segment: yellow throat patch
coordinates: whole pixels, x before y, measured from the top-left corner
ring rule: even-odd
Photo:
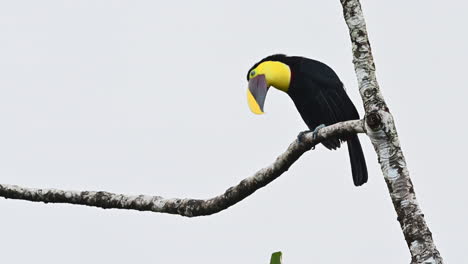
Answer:
[[[281,62],[275,61],[266,61],[261,63],[248,74],[250,79],[255,77],[258,75],[264,74],[265,75],[268,86],[272,86],[282,91],[287,92],[289,88],[291,76],[291,72],[289,66]]]

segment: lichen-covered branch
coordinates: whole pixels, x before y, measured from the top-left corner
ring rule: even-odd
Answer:
[[[287,170],[303,153],[309,150],[324,139],[349,134],[364,133],[364,125],[362,120],[353,120],[339,123],[320,129],[314,140],[311,132],[303,135],[300,140],[296,139],[287,149],[284,153],[279,156],[273,164],[258,171],[254,175],[243,180],[237,185],[228,189],[222,194],[213,198],[204,200],[200,199],[188,199],[174,198],[168,199],[158,196],[142,195],[132,196],[101,191],[67,191],[55,189],[43,189],[27,188],[14,185],[10,185],[0,184],[0,197],[48,203],[62,203],[77,204],[104,208],[127,209],[158,212],[162,213],[177,214],[189,217],[209,215],[219,212],[237,203],[274,180]]]
[[[402,152],[393,118],[381,94],[375,75],[375,67],[364,19],[359,0],[340,0],[343,7],[345,21],[349,29],[352,44],[353,60],[358,81],[360,93],[365,107],[366,130],[376,151],[381,168],[390,193],[391,198],[412,257],[412,264],[420,263],[431,264],[442,264],[443,261],[435,245],[430,231],[425,221],[424,216],[417,202],[413,185],[411,181],[404,156]]]

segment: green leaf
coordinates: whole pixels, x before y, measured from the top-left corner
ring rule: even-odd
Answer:
[[[282,264],[282,252],[278,251],[280,252],[277,252],[273,253],[271,257],[270,264]]]

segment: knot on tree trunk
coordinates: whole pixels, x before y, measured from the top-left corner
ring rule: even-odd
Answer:
[[[375,110],[368,113],[365,118],[367,125],[371,130],[376,131],[381,129],[382,127],[382,118],[380,114],[377,110]]]

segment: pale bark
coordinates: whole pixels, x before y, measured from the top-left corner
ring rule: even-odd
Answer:
[[[345,21],[349,29],[352,44],[353,60],[358,81],[359,89],[365,108],[366,131],[375,149],[395,209],[405,238],[412,257],[412,263],[434,263],[441,264],[443,261],[435,245],[430,231],[425,221],[424,216],[417,202],[413,185],[411,181],[404,156],[401,148],[393,118],[381,94],[375,75],[375,67],[364,19],[359,0],[341,0],[343,8]]]
[[[200,199],[189,199],[175,198],[167,199],[160,196],[141,195],[133,196],[100,191],[67,191],[55,189],[45,189],[27,188],[14,185],[0,184],[0,197],[48,203],[65,203],[92,206],[103,208],[128,209],[174,214],[191,217],[214,214],[228,208],[250,195],[257,190],[263,187],[277,178],[283,173],[304,153],[326,138],[359,133],[364,133],[363,120],[354,120],[339,123],[320,129],[315,140],[312,136],[312,133],[307,133],[302,136],[301,140],[297,139],[291,143],[287,150],[276,159],[274,163],[258,171],[254,175],[243,180],[237,185],[228,189],[222,194],[212,198],[204,200]]]
[[[105,208],[128,209],[175,214],[190,217],[213,214],[221,211],[233,205],[274,180],[287,170],[301,155],[326,138],[357,133],[365,133],[369,136],[377,154],[382,171],[405,238],[407,242],[412,258],[412,263],[426,263],[443,264],[442,259],[434,244],[431,233],[424,219],[424,215],[418,205],[413,187],[399,141],[393,118],[381,94],[375,75],[375,67],[368,38],[365,22],[360,5],[359,0],[340,0],[343,7],[345,20],[350,32],[353,54],[353,61],[365,110],[365,122],[358,120],[344,122],[332,125],[322,129],[318,133],[317,138],[313,139],[310,133],[303,136],[301,141],[295,140],[284,153],[279,156],[273,164],[260,170],[252,176],[245,179],[237,185],[230,188],[220,195],[207,200],[197,199],[186,199],[176,198],[168,199],[158,196],[142,195],[132,196],[107,192],[79,191],[66,191],[54,189],[42,189],[28,188],[11,185],[0,185],[0,197],[50,203],[63,203],[78,204]]]

